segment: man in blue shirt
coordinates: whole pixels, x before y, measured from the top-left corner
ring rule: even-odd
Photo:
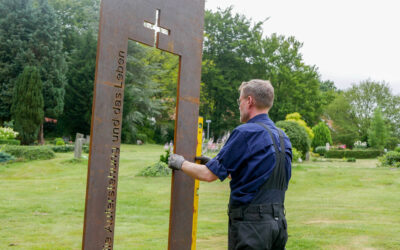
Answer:
[[[273,104],[274,90],[270,82],[262,80],[252,80],[248,82],[243,82],[239,88],[240,94],[238,101],[240,113],[240,121],[244,123],[233,130],[228,140],[216,157],[202,164],[198,164],[187,161],[180,155],[172,154],[169,159],[169,167],[175,170],[181,170],[190,176],[199,180],[211,182],[219,178],[222,182],[226,177],[231,178],[230,185],[231,190],[228,213],[229,217],[228,249],[284,249],[287,241],[287,225],[284,210],[285,191],[287,190],[289,180],[291,176],[291,165],[292,153],[290,139],[269,119],[268,112]]]

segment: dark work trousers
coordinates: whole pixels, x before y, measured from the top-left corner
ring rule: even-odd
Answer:
[[[256,250],[279,249],[284,249],[288,238],[287,229],[287,224],[285,216],[284,207],[285,192],[287,188],[285,161],[285,151],[282,132],[278,129],[281,148],[280,151],[274,137],[269,128],[263,124],[257,123],[266,128],[273,140],[275,150],[276,160],[275,166],[271,175],[258,191],[250,204],[242,206],[235,206],[230,202],[228,213],[229,217],[228,242],[228,250]]]

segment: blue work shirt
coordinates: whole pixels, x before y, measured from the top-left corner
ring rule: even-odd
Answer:
[[[276,157],[272,139],[267,130],[256,122],[267,124],[274,136],[280,151],[280,143],[278,131],[273,121],[269,118],[267,114],[261,114],[252,118],[246,123],[241,125],[234,129],[226,143],[216,157],[209,161],[206,165],[222,182],[230,174],[232,178],[230,182],[231,194],[231,203],[241,205],[249,204],[263,183],[265,183],[273,171],[276,161]],[[286,164],[285,162],[287,181],[288,183],[291,176],[291,168],[292,150],[289,138],[284,134],[284,139],[286,158]]]

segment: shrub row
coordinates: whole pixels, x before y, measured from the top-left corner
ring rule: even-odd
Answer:
[[[51,159],[55,157],[55,155],[53,151],[50,147],[44,146],[18,146],[8,145],[2,150],[5,152],[12,155],[17,158],[19,158],[25,160],[36,160],[40,159],[42,160]]]
[[[20,145],[20,141],[15,139],[0,139],[0,144],[11,145]]]
[[[70,152],[74,151],[74,145],[64,145],[62,146],[51,146],[51,148],[54,152],[61,153],[66,152]]]
[[[364,159],[375,158],[379,156],[383,153],[381,150],[330,150],[325,153],[325,157],[328,158],[349,158]]]

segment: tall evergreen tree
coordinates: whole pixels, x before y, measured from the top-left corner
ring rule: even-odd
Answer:
[[[34,67],[27,66],[22,73],[17,79],[13,94],[12,105],[12,116],[15,122],[14,128],[18,132],[22,144],[30,144],[34,142],[38,134],[40,126],[43,122],[44,116],[43,107],[44,109],[44,103],[42,91],[42,84],[39,71]]]
[[[383,149],[387,141],[388,137],[388,131],[381,111],[379,107],[377,107],[374,112],[370,127],[368,131],[368,141],[369,145],[375,148],[379,149]]]
[[[67,76],[68,80],[68,84],[66,85],[65,102],[64,111],[60,122],[61,122],[65,131],[62,131],[66,134],[74,135],[78,132],[80,133],[89,134],[90,130],[93,89],[95,69],[96,59],[96,50],[97,42],[92,31],[88,30],[80,37],[77,49],[73,51],[70,57],[71,59]]]
[[[313,134],[314,132],[314,137],[312,140],[311,145],[314,149],[319,146],[325,146],[327,142],[328,143],[332,145],[332,139],[330,131],[328,127],[325,123],[321,121],[317,125],[312,128]]]
[[[63,111],[64,85],[66,80],[65,75],[67,69],[65,61],[65,55],[62,50],[63,44],[61,39],[60,28],[57,18],[53,10],[48,4],[46,0],[38,0],[34,2],[31,0],[2,0],[0,3],[0,120],[10,120],[10,109],[12,101],[11,97],[17,76],[22,73],[23,69],[28,65],[36,65],[40,73],[41,79],[44,87],[43,92],[45,103],[45,115],[56,119]]]

